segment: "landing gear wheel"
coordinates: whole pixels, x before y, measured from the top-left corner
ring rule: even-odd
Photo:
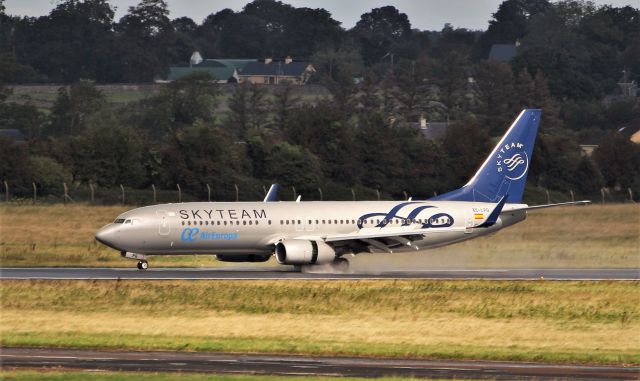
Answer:
[[[347,259],[343,258],[337,258],[333,261],[332,266],[332,268],[336,271],[341,273],[345,273],[349,271],[349,262]]]
[[[137,268],[141,270],[145,270],[148,269],[148,262],[146,260],[142,260],[137,263]]]

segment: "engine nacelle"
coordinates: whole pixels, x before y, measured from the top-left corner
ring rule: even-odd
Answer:
[[[320,241],[316,241],[298,240],[294,239],[282,241],[276,244],[275,252],[278,263],[289,265],[302,265],[325,264],[332,263],[336,256],[335,250],[330,246],[324,242]]]
[[[216,259],[223,262],[265,262],[270,259],[271,255],[247,254],[249,255],[216,255]]]

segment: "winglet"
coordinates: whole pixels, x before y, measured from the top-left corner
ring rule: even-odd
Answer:
[[[264,202],[272,202],[277,201],[277,196],[279,188],[279,184],[272,184],[264,199]]]
[[[488,227],[492,226],[496,223],[499,216],[508,198],[508,194],[505,194],[499,201],[494,209],[483,223],[475,227]]]

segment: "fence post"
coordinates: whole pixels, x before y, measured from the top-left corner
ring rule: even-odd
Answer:
[[[153,203],[155,204],[157,203],[157,199],[156,188],[154,184],[151,184],[152,189],[153,193]]]
[[[571,202],[574,202],[575,200],[574,194],[573,190],[570,190]]]
[[[293,187],[292,185],[293,197],[294,202],[297,198],[297,193],[294,185]]]
[[[8,202],[9,202],[9,187],[7,181],[4,181],[5,193],[5,201]]]
[[[323,193],[321,188],[319,187],[318,189],[320,197],[320,201],[323,201]]]
[[[377,188],[376,190],[377,200],[380,201],[380,192]]]
[[[634,202],[633,197],[633,193],[631,188],[628,188],[629,197],[629,201],[633,203]]]
[[[64,196],[63,195],[64,201],[64,205],[66,206],[69,195],[68,197],[68,188],[66,182],[63,182]]]
[[[547,204],[548,204],[552,203],[550,201],[550,195],[548,189],[545,189],[546,196],[547,200]]]
[[[603,204],[604,206],[605,200],[605,192],[604,188],[601,188],[602,206]]]
[[[179,184],[176,184],[178,192],[178,202],[181,203],[181,189]]]
[[[211,189],[209,184],[206,184],[206,186],[208,194],[208,200],[210,203],[211,199]]]
[[[263,192],[263,196],[266,197],[267,193],[266,187],[263,185],[262,186]]]
[[[403,190],[404,200],[408,200],[409,197],[408,196],[407,192]]]
[[[37,196],[37,188],[35,182],[32,182],[33,190],[33,202],[34,206],[36,204]]]
[[[95,193],[94,186],[90,181],[89,183],[90,192],[91,202],[92,204],[95,202],[94,191]]]
[[[236,196],[236,202],[240,201],[239,200],[239,189],[237,184],[234,184]]]
[[[353,188],[351,188],[352,197],[352,201],[356,201],[356,196],[355,192]]]
[[[125,205],[125,192],[124,188],[122,184],[120,184],[121,194],[121,201],[122,205]]]
[[[437,197],[437,194],[435,190],[433,193],[434,197]]]

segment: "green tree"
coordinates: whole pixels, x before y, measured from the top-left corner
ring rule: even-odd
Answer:
[[[112,62],[113,24],[114,10],[107,0],[65,0],[58,2],[49,15],[35,19],[25,18],[15,26],[15,54],[19,63],[31,66],[40,73],[44,74],[53,82],[71,83],[83,78],[89,78],[101,82],[113,80],[110,74]]]
[[[37,156],[31,156],[29,162],[33,182],[35,182],[40,194],[61,194],[63,187],[63,183],[71,184],[72,178],[70,172],[54,159],[49,157]]]
[[[386,55],[394,53],[394,49],[400,44],[410,39],[411,35],[411,25],[406,14],[399,12],[394,6],[386,6],[379,8],[374,8],[369,12],[362,14],[360,19],[351,31],[352,34],[361,47],[361,53],[366,65],[371,65],[380,61]]]
[[[118,35],[117,42],[119,58],[123,65],[122,77],[128,82],[149,82],[166,74],[171,58],[170,46],[174,43],[175,35],[175,30],[168,16],[169,11],[165,0],[141,0],[138,5],[130,7],[128,13],[121,19],[116,28]]]
[[[486,128],[479,121],[469,118],[452,124],[448,128],[442,144],[447,160],[447,166],[449,185],[450,189],[458,187],[466,183],[471,177],[477,168],[478,163],[482,163],[483,159],[488,155],[491,150],[491,145]]]
[[[58,90],[58,94],[51,113],[51,123],[49,127],[49,132],[54,135],[73,135],[82,132],[87,126],[87,122],[90,116],[98,112],[105,106],[106,102],[105,98],[102,92],[96,88],[94,83],[90,81],[81,81],[75,83],[70,86],[63,86]]]
[[[288,186],[292,185],[301,191],[310,190],[315,190],[320,183],[322,176],[319,161],[315,155],[301,147],[284,142],[273,145],[265,161],[265,176],[273,182],[277,182],[283,185]]]
[[[632,142],[626,137],[618,132],[614,132],[605,139],[593,153],[594,159],[602,171],[606,186],[611,187],[619,187],[625,189],[635,184],[640,184],[640,146]]]
[[[207,183],[211,185],[233,183],[234,176],[241,171],[242,167],[245,163],[244,153],[238,149],[239,145],[233,145],[233,139],[226,130],[213,125],[198,121],[193,125],[177,131],[172,135],[168,136],[161,153],[161,172],[157,182],[161,183],[170,188],[175,188],[176,184],[180,184],[184,188],[202,190]]]
[[[135,187],[146,183],[145,158],[145,151],[143,139],[131,128],[106,125],[88,128],[79,136],[71,138],[69,148],[70,154],[73,161],[73,170],[74,180],[84,182],[91,182],[102,186],[113,187],[122,184]]]

